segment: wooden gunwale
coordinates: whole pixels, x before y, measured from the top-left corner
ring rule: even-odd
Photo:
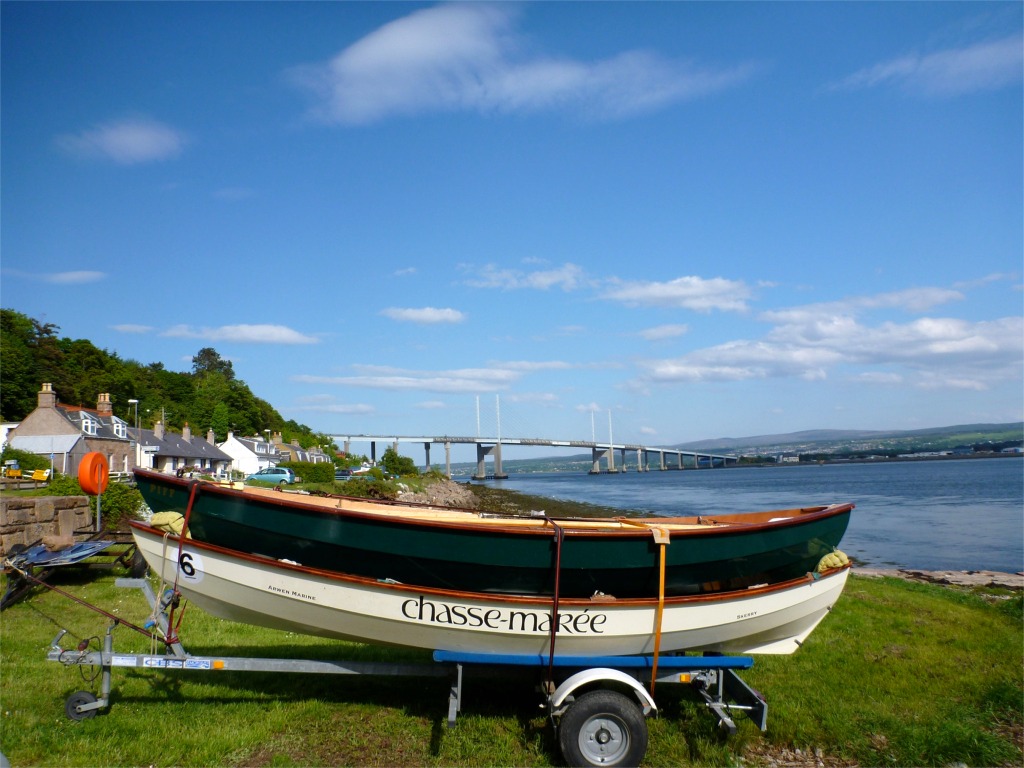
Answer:
[[[307,495],[253,487],[236,488],[207,481],[185,480],[146,470],[135,470],[141,480],[174,485],[185,491],[194,483],[199,483],[199,496],[223,496],[260,501],[307,513],[379,522],[386,519],[398,525],[450,530],[504,533],[519,535],[552,536],[553,528],[547,518],[537,517],[495,516],[469,509],[420,506],[407,502],[382,502],[338,495]],[[567,536],[578,537],[592,536],[630,539],[650,537],[655,528],[686,536],[745,534],[762,529],[787,527],[848,512],[855,507],[851,502],[828,505],[708,517],[582,518],[549,518],[562,527]]]
[[[414,594],[506,604],[551,606],[552,597],[467,591],[379,581],[375,579],[300,565],[277,560],[191,539],[185,539],[185,546],[212,551],[255,564],[344,583]],[[738,590],[677,596],[666,596],[663,603],[666,607],[722,601],[782,591],[816,580],[814,574],[809,573],[800,577],[771,584],[761,584]],[[578,608],[599,606],[616,607],[657,607],[658,598],[619,598],[605,596],[598,600],[586,598],[559,598],[559,605]],[[137,521],[129,521],[130,527],[161,538],[166,537],[176,551],[180,541],[179,537]],[[823,571],[817,576],[824,579],[853,566],[848,565]]]

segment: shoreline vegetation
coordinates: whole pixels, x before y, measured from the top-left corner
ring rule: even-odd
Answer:
[[[111,707],[94,718],[75,723],[64,716],[64,702],[74,690],[98,690],[95,668],[72,670],[46,660],[46,652],[59,628],[69,629],[68,648],[82,641],[96,651],[110,621],[59,594],[39,589],[5,611],[0,626],[0,673],[3,683],[0,750],[15,766],[223,766],[246,768],[344,765],[361,766],[561,766],[557,739],[529,674],[466,676],[463,710],[454,729],[445,727],[447,683],[396,678],[227,672],[210,674],[163,670],[114,669]],[[718,729],[700,697],[684,685],[658,688],[659,717],[649,719],[650,742],[643,766],[744,766],[748,768],[856,768],[860,766],[1018,766],[1024,763],[1024,623],[1024,593],[1004,586],[921,583],[904,575],[856,569],[836,607],[798,652],[790,656],[758,656],[743,678],[769,701],[768,730],[763,733],[741,716],[737,734],[727,737]],[[220,621],[193,606],[186,610],[180,633],[186,649],[193,654],[430,663],[427,652],[340,642]],[[619,511],[442,479],[434,491],[479,499],[479,508],[506,514],[542,509],[553,515],[623,514]],[[70,570],[52,577],[62,589],[127,621],[141,624],[149,610],[140,594],[114,586],[115,573]],[[147,653],[150,641],[119,626],[115,633],[115,652]]]

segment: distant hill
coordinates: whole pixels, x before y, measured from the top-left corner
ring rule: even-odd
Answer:
[[[963,445],[975,447],[980,451],[997,451],[1012,445],[1020,446],[1024,440],[1024,422],[997,424],[973,424],[900,431],[860,430],[810,430],[788,433],[737,438],[717,438],[660,447],[691,451],[754,457],[768,457],[769,461],[782,454],[827,458],[848,458],[860,456],[895,456],[918,452],[944,452]],[[504,470],[511,473],[532,472],[588,471],[593,464],[590,453],[516,460],[511,451],[502,462]],[[452,464],[454,474],[469,475],[475,471],[476,463]],[[626,456],[626,464],[635,463],[635,456]]]
[[[938,427],[915,430],[891,431],[867,430],[810,430],[779,434],[732,438],[726,437],[701,440],[667,446],[684,450],[734,452],[740,449],[782,445],[803,445],[819,443],[832,443],[901,440],[925,438],[984,435],[1001,435],[1007,433],[1024,434],[1024,422],[995,424],[987,423]]]

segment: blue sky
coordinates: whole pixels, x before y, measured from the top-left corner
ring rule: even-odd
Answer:
[[[327,433],[475,435],[500,429],[503,437],[607,438],[610,414],[616,440],[653,445],[819,428],[900,429],[1024,419],[1022,291],[1022,55],[1021,3],[707,3],[480,4],[324,3],[2,3],[2,304],[127,358],[186,371],[199,348],[210,346],[232,361],[238,375],[285,416]]]

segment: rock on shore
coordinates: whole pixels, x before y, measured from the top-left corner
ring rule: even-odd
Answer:
[[[945,570],[933,571],[910,569],[880,569],[868,567],[855,567],[854,573],[865,576],[901,578],[905,580],[956,586],[1000,588],[1018,590],[1024,589],[1024,572],[1010,573],[981,570],[955,571]]]
[[[452,508],[476,509],[478,505],[477,497],[469,487],[450,480],[441,480],[430,484],[423,492],[410,492],[400,493],[398,497],[399,501],[427,504]]]

